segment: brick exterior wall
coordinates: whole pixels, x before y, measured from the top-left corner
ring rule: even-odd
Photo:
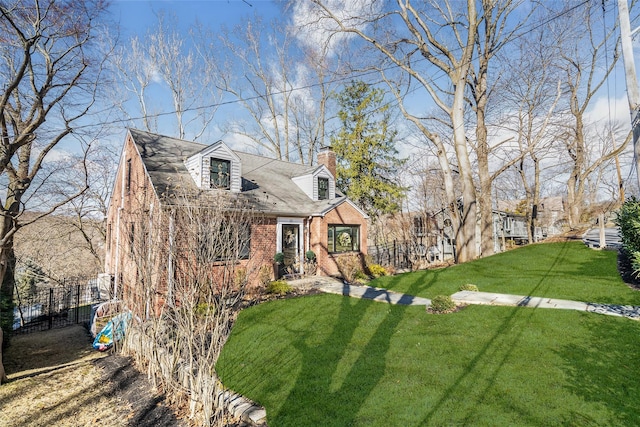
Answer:
[[[335,209],[329,212],[323,217],[313,217],[310,225],[311,235],[310,248],[316,253],[318,261],[318,275],[340,276],[340,272],[338,267],[337,260],[341,257],[347,256],[354,253],[330,254],[327,247],[328,237],[328,225],[338,224],[353,225],[358,225],[360,230],[360,252],[361,262],[364,262],[364,256],[367,250],[367,222],[359,211],[348,203],[343,203]]]
[[[139,268],[134,261],[134,252],[140,248],[143,224],[149,224],[149,219],[154,214],[153,210],[159,208],[159,202],[145,171],[143,163],[131,138],[127,136],[121,157],[107,215],[107,234],[105,264],[105,272],[113,277],[115,289],[117,296],[134,300],[136,306],[143,297],[133,285],[138,279]]]
[[[124,146],[107,214],[107,233],[104,272],[114,278],[113,283],[116,293],[132,311],[141,316],[150,311],[157,313],[167,298],[168,253],[165,248],[159,248],[154,252],[145,247],[143,239],[151,233],[157,237],[156,241],[168,242],[169,222],[167,214],[160,211],[160,203],[146,174],[144,166],[133,142],[128,135]],[[250,286],[254,289],[260,285],[260,267],[273,276],[273,257],[276,251],[276,219],[272,217],[257,218],[251,229],[251,250],[249,259],[239,261],[236,267],[244,268],[248,275]],[[146,281],[154,281],[151,306],[146,305],[147,296],[142,283],[147,275]],[[140,266],[140,251],[152,252],[152,266]],[[148,273],[141,272],[144,268]]]
[[[166,247],[159,247],[154,253],[146,242],[153,241],[165,246],[169,240],[170,221],[168,213],[160,211],[161,205],[148,176],[141,158],[131,138],[127,135],[116,177],[107,216],[107,238],[104,270],[106,274],[112,276],[117,295],[139,316],[152,315],[159,312],[169,295],[168,287],[169,259]],[[361,213],[347,202],[342,204],[322,217],[305,218],[304,247],[316,252],[318,266],[317,275],[340,275],[336,259],[350,254],[329,254],[327,248],[327,228],[329,224],[356,225],[360,227],[360,257],[366,253],[367,224]],[[273,279],[273,257],[277,249],[277,217],[258,217],[251,227],[251,246],[249,259],[239,261],[235,266],[246,270],[250,284],[250,291],[258,288],[266,276]],[[146,250],[148,254],[153,252],[153,257],[149,256],[150,265],[140,266],[140,260],[145,258],[139,253]],[[180,269],[180,263],[176,263],[176,268]],[[144,289],[146,283],[151,289]],[[172,295],[177,300],[180,296]]]

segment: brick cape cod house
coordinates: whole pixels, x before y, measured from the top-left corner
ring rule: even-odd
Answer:
[[[107,239],[104,277],[111,279],[112,293],[124,298],[135,293],[138,272],[132,256],[134,237],[144,229],[145,224],[159,217],[158,210],[168,211],[173,196],[180,192],[188,192],[202,198],[223,193],[242,201],[250,211],[260,215],[261,220],[250,226],[247,251],[239,262],[272,266],[274,255],[283,251],[287,263],[291,264],[296,260],[304,260],[306,251],[312,250],[317,256],[317,275],[339,275],[337,258],[355,253],[362,257],[366,253],[367,231],[367,215],[350,200],[335,190],[336,155],[328,148],[318,154],[318,165],[311,166],[288,162],[232,150],[222,140],[208,145],[132,129],[128,129],[107,214]],[[157,284],[155,293],[167,292],[168,283],[179,266],[179,260],[167,259],[158,263]],[[171,223],[161,224],[167,239],[172,239]],[[258,283],[255,271],[249,282]],[[299,263],[297,268],[301,270],[305,267]]]

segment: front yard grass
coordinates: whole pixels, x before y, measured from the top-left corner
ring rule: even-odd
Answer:
[[[617,252],[588,249],[582,242],[543,243],[526,246],[471,262],[446,268],[407,273],[394,276],[381,277],[370,282],[371,286],[386,288],[416,296],[431,298],[437,295],[450,295],[456,292],[461,285],[474,284],[483,292],[491,292],[574,300],[586,302],[631,305],[640,305],[640,292],[632,289],[624,284],[617,270]]]
[[[242,311],[216,367],[225,385],[265,406],[269,426],[499,425],[634,425],[640,417],[640,369],[640,322],[584,312],[514,307],[469,306],[453,314],[435,315],[426,313],[424,308],[399,306],[332,295],[318,295],[266,303]],[[460,284],[476,283],[480,290],[593,301],[627,303],[640,300],[617,276],[614,252],[582,251],[579,244],[564,243],[533,246],[440,271],[410,273],[373,282],[416,295],[429,296],[455,293]]]

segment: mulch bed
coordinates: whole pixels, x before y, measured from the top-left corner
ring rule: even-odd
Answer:
[[[128,357],[114,354],[107,357],[96,359],[93,363],[104,371],[103,379],[109,386],[107,393],[118,397],[124,400],[132,406],[133,410],[128,417],[128,425],[139,427],[185,427],[189,424],[178,419],[165,401],[164,396],[155,391],[145,376],[134,367],[132,360]]]
[[[622,279],[627,285],[636,290],[640,290],[640,277],[634,273],[629,255],[624,249],[618,250],[618,257],[617,262],[618,270]]]

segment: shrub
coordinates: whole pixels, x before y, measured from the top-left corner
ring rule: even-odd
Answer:
[[[357,254],[349,254],[347,255],[342,255],[337,257],[336,261],[339,271],[344,279],[345,280],[350,283],[354,282],[357,278],[359,274],[363,272],[361,263],[360,258]]]
[[[203,303],[198,303],[195,308],[195,312],[196,316],[201,318],[210,316],[211,315],[215,313],[215,307],[213,304]]]
[[[625,248],[631,253],[640,251],[640,202],[634,197],[632,197],[623,204],[617,213],[615,222],[620,228],[621,239]]]
[[[624,251],[627,253],[630,260],[634,276],[640,276],[640,202],[633,196],[622,205],[617,213],[615,222],[620,227],[620,233]]]
[[[314,251],[310,250],[307,250],[305,254],[306,260],[311,261],[315,261],[316,259],[316,255]]]
[[[246,268],[240,267],[235,270],[234,275],[234,283],[237,287],[241,287],[247,283],[248,277]]]
[[[640,277],[640,252],[632,252],[631,255],[631,265],[633,272],[633,276],[637,278]]]
[[[280,295],[284,295],[292,291],[292,287],[284,280],[277,280],[271,282],[267,285],[266,292],[270,294]]]
[[[473,284],[464,284],[466,285],[461,285],[458,290],[461,291],[469,291],[478,292],[479,290],[477,286]]]
[[[267,284],[271,281],[271,277],[273,272],[273,269],[271,265],[262,265],[260,268],[258,275],[258,279],[261,285],[263,286],[267,286]]]
[[[274,262],[280,264],[282,264],[284,261],[284,254],[281,252],[279,252],[274,255]]]
[[[353,283],[361,284],[362,285],[366,284],[370,281],[370,277],[367,275],[361,270],[357,270],[355,273],[353,280]]]
[[[431,301],[431,305],[427,308],[430,312],[439,314],[448,313],[454,310],[456,306],[455,303],[450,296],[446,295],[437,295]]]
[[[368,264],[368,269],[371,275],[374,277],[386,276],[388,274],[385,268],[378,264],[370,264],[369,266]]]

